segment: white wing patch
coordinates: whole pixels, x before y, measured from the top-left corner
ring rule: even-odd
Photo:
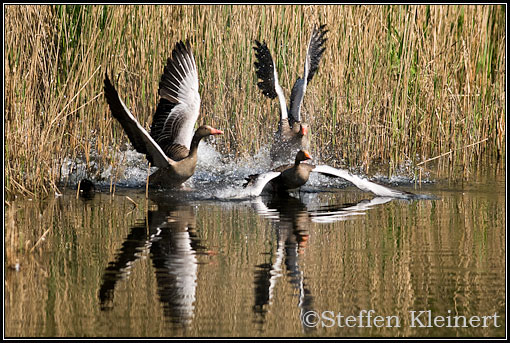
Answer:
[[[335,176],[340,177],[354,184],[358,188],[364,191],[371,192],[381,197],[389,197],[405,199],[410,199],[412,194],[391,189],[387,187],[377,184],[355,175],[351,174],[348,170],[338,169],[325,165],[318,165],[312,171]]]
[[[196,64],[191,50],[188,45],[184,54],[178,56],[174,61],[174,68],[170,68],[170,74],[175,73],[174,79],[179,80],[183,80],[177,85],[171,81],[167,81],[173,87],[177,89],[177,94],[176,98],[168,95],[168,92],[162,89],[161,95],[169,100],[177,103],[172,109],[165,120],[163,126],[159,139],[168,136],[174,144],[179,144],[184,146],[189,149],[194,132],[194,127],[199,115],[200,103],[199,85],[198,74]]]
[[[260,195],[267,183],[281,174],[280,172],[266,172],[268,173],[263,173],[258,175],[255,181],[250,184],[245,188],[243,192],[245,196],[247,195],[252,196],[256,196]]]
[[[273,62],[274,77],[275,87],[276,92],[278,96],[281,108],[281,120],[287,119],[288,118],[287,107],[285,96],[283,90],[279,84],[277,70],[276,72],[276,67]]]

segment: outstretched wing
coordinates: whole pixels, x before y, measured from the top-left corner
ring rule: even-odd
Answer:
[[[193,134],[194,126],[199,115],[200,101],[198,76],[196,64],[191,49],[189,41],[185,44],[181,41],[175,45],[172,53],[172,57],[168,58],[166,66],[159,85],[159,94],[161,98],[153,118],[153,122],[151,128],[151,135],[169,157],[175,160],[179,160],[185,158],[188,154]]]
[[[389,197],[405,199],[411,199],[416,197],[416,195],[412,193],[391,189],[387,187],[377,184],[355,175],[351,174],[348,170],[338,169],[325,165],[318,165],[311,171],[342,178],[354,184],[355,186],[364,191],[371,192],[378,196],[385,197]]]
[[[158,143],[154,141],[148,133],[139,123],[136,119],[130,112],[120,98],[115,88],[109,80],[107,73],[105,73],[104,88],[104,93],[112,114],[122,126],[132,144],[137,151],[146,155],[148,160],[154,166],[161,168],[169,166],[172,161],[168,159]]]
[[[281,108],[280,120],[288,119],[286,100],[282,89],[279,84],[277,72],[272,58],[268,48],[265,42],[261,43],[256,40],[255,41],[256,46],[252,48],[255,50],[255,55],[257,60],[254,64],[256,69],[257,76],[260,80],[257,85],[261,90],[264,95],[272,99],[278,96]]]
[[[320,28],[315,27],[312,34],[308,47],[305,65],[305,71],[304,76],[307,80],[307,82],[310,82],[317,71],[320,60],[325,50],[326,49],[324,45],[327,39],[324,37],[328,30],[325,30],[325,24],[318,27]]]
[[[325,25],[318,27],[314,27],[308,46],[305,62],[303,77],[297,79],[291,91],[290,104],[290,125],[292,125],[294,121],[300,122],[301,120],[300,110],[307,85],[312,79],[318,68],[321,57],[325,50],[324,43],[328,40],[324,37],[328,30],[325,30]]]
[[[250,175],[247,180],[248,182],[244,185],[245,189],[244,194],[251,196],[259,196],[266,185],[268,183],[273,179],[279,176],[282,172],[277,172],[271,171],[273,172],[268,172],[254,175]]]

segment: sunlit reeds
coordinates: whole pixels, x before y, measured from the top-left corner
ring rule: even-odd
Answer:
[[[115,163],[111,150],[120,149],[127,139],[120,126],[112,119],[102,93],[104,73],[108,71],[126,104],[145,127],[149,128],[156,105],[159,77],[174,45],[178,40],[190,39],[198,66],[202,101],[200,124],[206,123],[225,130],[225,136],[216,142],[220,151],[237,156],[248,156],[270,142],[278,120],[279,104],[263,96],[257,88],[252,46],[255,39],[266,41],[275,60],[282,86],[289,96],[292,84],[302,72],[307,43],[313,26],[324,22],[329,30],[326,49],[317,74],[308,87],[304,103],[304,117],[311,127],[313,149],[317,157],[334,165],[360,168],[367,173],[381,163],[391,173],[406,161],[416,164],[441,155],[436,161],[466,167],[486,156],[496,157],[505,155],[505,10],[503,6],[302,6],[172,5],[130,6],[84,5],[40,6],[11,5],[5,7],[5,185],[9,194],[45,195],[59,188],[61,166],[65,158],[85,160],[93,178],[105,167]]]

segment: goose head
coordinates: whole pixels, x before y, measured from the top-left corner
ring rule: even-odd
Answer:
[[[211,135],[218,135],[223,134],[223,131],[221,130],[216,129],[208,125],[202,125],[196,130],[195,135],[197,137],[202,138]]]
[[[292,127],[292,129],[295,134],[299,134],[300,136],[304,136],[308,134],[308,124],[299,122],[295,122]]]
[[[296,163],[300,163],[300,162],[312,159],[312,158],[310,154],[307,150],[300,150],[296,155],[295,163],[296,161]]]

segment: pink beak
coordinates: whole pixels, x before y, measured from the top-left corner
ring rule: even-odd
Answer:
[[[211,134],[214,135],[219,135],[225,133],[221,130],[217,130],[219,129],[212,128],[211,130]]]

